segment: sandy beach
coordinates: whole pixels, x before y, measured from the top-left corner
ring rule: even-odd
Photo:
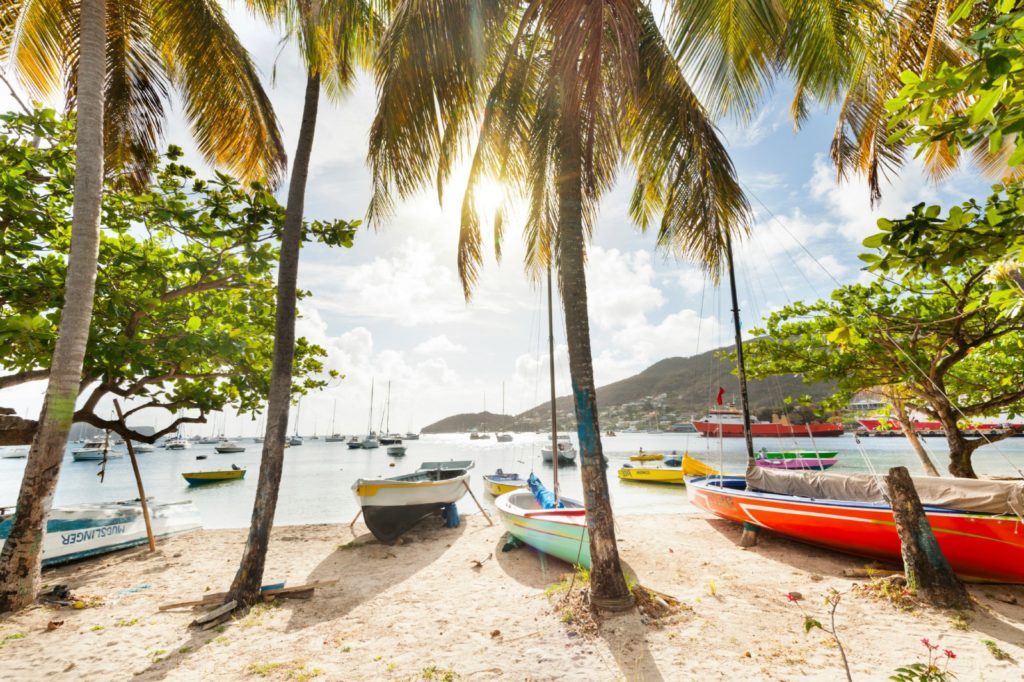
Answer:
[[[1024,674],[1024,588],[973,585],[976,610],[963,616],[926,609],[900,610],[860,589],[868,580],[842,577],[842,570],[863,565],[859,560],[811,548],[765,533],[755,550],[738,548],[739,527],[698,514],[619,517],[618,532],[622,557],[640,584],[681,599],[683,607],[658,622],[635,613],[604,617],[596,634],[577,634],[560,604],[564,591],[549,588],[570,572],[567,564],[540,557],[527,547],[503,553],[504,530],[477,515],[465,516],[461,527],[450,531],[424,522],[395,547],[378,544],[361,525],[282,526],[274,531],[265,582],[287,580],[289,585],[338,579],[308,600],[279,600],[208,631],[188,627],[200,611],[186,608],[160,612],[158,606],[226,589],[233,575],[245,537],[245,530],[201,530],[161,542],[155,555],[142,548],[44,572],[45,584],[66,584],[88,608],[37,606],[0,622],[0,675],[1,679],[166,680],[231,679],[304,680],[620,680],[843,679],[835,640],[819,630],[804,633],[804,612],[828,625],[824,598],[833,588],[842,594],[835,620],[856,680],[884,680],[899,666],[926,659],[922,637],[956,654],[949,667],[961,680],[1019,680]],[[997,661],[989,646],[995,646],[1010,658]],[[804,596],[798,604],[786,598],[790,591]]]

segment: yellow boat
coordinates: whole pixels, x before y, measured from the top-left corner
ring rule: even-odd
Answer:
[[[213,483],[230,480],[236,480],[244,478],[246,470],[239,468],[234,468],[230,470],[216,471],[193,472],[183,473],[182,476],[190,485],[200,485]]]
[[[684,476],[704,476],[718,473],[716,470],[686,454],[682,459],[676,458],[668,460],[662,466],[650,467],[634,467],[627,464],[618,470],[619,479],[631,481],[668,484],[685,485]]]
[[[486,492],[496,497],[506,493],[516,491],[523,488],[527,485],[527,481],[520,477],[518,473],[505,473],[499,468],[496,473],[483,476],[484,485]]]
[[[639,454],[633,455],[628,458],[632,461],[659,461],[664,459],[664,453],[641,453]]]

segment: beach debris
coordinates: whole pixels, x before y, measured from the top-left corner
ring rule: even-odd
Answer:
[[[1012,595],[1007,594],[1003,595],[993,595],[994,599],[1003,603],[1014,605],[1018,605],[1018,599]]]
[[[63,620],[52,620],[48,622],[46,627],[47,631],[51,631],[55,630],[64,625],[65,621]]]
[[[510,534],[506,534],[506,541],[502,547],[502,552],[507,552],[526,546],[520,539]]]
[[[195,619],[190,625],[199,626],[209,624],[211,627],[216,625],[216,621],[222,617],[226,616],[238,606],[238,601],[232,600],[211,610]]]
[[[471,560],[472,567],[476,569],[480,569],[486,561],[490,560],[494,556],[492,551],[485,559],[481,560]]]
[[[498,629],[496,629],[491,631],[490,635],[492,638],[496,638],[501,636],[501,631]]]
[[[337,583],[339,579],[329,579],[288,587],[274,587],[267,585],[260,589],[265,601],[272,597],[290,597],[296,594],[303,595],[318,588],[331,586]],[[157,610],[162,611],[180,608],[187,608],[213,605],[223,601],[230,594],[226,592],[205,594],[201,599],[167,604],[159,606]],[[297,598],[309,598],[303,596]]]

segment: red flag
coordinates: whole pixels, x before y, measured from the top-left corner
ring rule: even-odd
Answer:
[[[719,406],[723,405],[723,396],[725,392],[724,388],[720,387],[716,398],[716,402]]]

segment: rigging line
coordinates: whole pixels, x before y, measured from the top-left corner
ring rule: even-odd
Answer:
[[[789,229],[782,220],[778,218],[764,202],[744,183],[740,181],[741,185],[747,193],[755,199],[758,204],[760,204],[769,215],[791,238],[833,282],[842,287],[842,285],[829,269],[825,267]]]

